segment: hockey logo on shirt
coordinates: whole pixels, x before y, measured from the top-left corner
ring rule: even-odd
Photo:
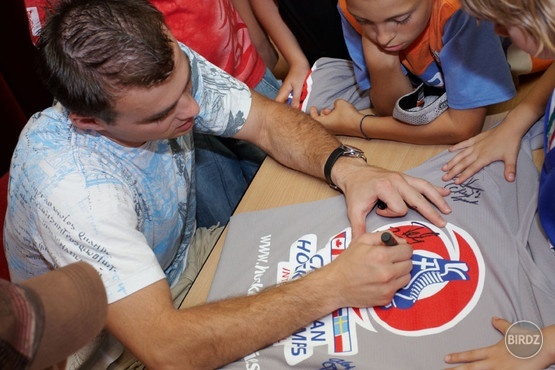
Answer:
[[[366,309],[354,308],[342,308],[285,338],[276,344],[283,346],[285,359],[289,365],[296,365],[313,355],[314,348],[325,345],[329,354],[333,356],[353,355],[358,353],[357,329],[378,333],[383,329],[402,336],[416,336],[431,335],[442,332],[454,326],[470,313],[476,304],[481,294],[484,281],[484,263],[480,252],[473,238],[463,230],[451,224],[442,229],[426,222],[406,221],[383,226],[376,231],[387,230],[404,239],[414,247],[413,264],[410,283],[398,291],[390,303],[386,306]],[[351,241],[351,229],[347,228],[333,236],[323,248],[317,249],[317,237],[313,234],[307,234],[298,239],[291,245],[289,260],[278,263],[277,278],[278,283],[297,278],[330,262],[345,250]]]
[[[412,258],[413,264],[413,268],[411,272],[411,279],[408,285],[397,292],[394,297],[392,302],[384,308],[389,308],[394,307],[406,309],[411,307],[415,304],[423,290],[433,284],[440,284],[448,281],[459,280],[468,280],[468,265],[464,262],[447,260],[440,258],[430,257],[415,252]]]

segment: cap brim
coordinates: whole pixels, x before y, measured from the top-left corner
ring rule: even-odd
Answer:
[[[107,312],[107,299],[104,286],[97,271],[87,263],[77,262],[25,281],[20,284],[36,293],[42,302],[44,310],[44,330],[38,345],[37,351],[31,364],[31,369],[42,369],[59,363],[91,341],[104,328]]]

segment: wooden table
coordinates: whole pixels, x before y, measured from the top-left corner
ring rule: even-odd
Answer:
[[[288,205],[319,200],[334,196],[338,194],[323,181],[284,167],[268,157],[263,163],[237,208],[235,214],[266,209]],[[426,160],[446,149],[449,146],[441,145],[416,145],[380,140],[367,140],[349,137],[339,137],[342,142],[356,146],[364,150],[368,159],[369,164],[396,171],[405,171],[421,164]],[[194,306],[205,302],[219,261],[226,233],[225,229],[183,303],[182,308]],[[501,119],[504,113],[488,116],[485,127]],[[534,152],[537,166],[543,161],[542,150]]]

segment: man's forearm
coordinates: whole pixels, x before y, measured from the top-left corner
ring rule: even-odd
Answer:
[[[250,137],[271,156],[283,165],[319,178],[323,178],[323,171],[324,165],[331,152],[341,144],[336,137],[330,133],[318,122],[314,120],[308,115],[299,110],[293,109],[283,104],[274,102],[254,94],[253,99],[253,106],[249,115],[249,119],[259,119],[264,121],[256,138]]]
[[[153,364],[153,368],[213,369],[234,361],[257,350],[280,340],[337,308],[337,299],[331,297],[330,288],[322,285],[319,280],[311,277],[271,288],[256,295],[228,299],[180,311],[165,326],[170,327],[173,332],[167,333],[162,337],[169,342],[156,344],[154,348],[158,352],[156,357],[166,359],[166,363]]]

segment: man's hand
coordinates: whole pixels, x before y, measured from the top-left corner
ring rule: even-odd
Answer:
[[[402,239],[395,239],[399,244],[392,247],[384,246],[380,239],[381,233],[364,233],[350,243],[349,247],[344,251],[331,263],[312,273],[316,277],[319,273],[321,278],[326,274],[325,279],[330,280],[325,284],[338,300],[336,304],[339,307],[369,307],[386,305],[390,303],[396,291],[408,284],[412,267],[411,257],[414,249]]]
[[[385,217],[397,217],[405,215],[409,208],[416,210],[436,226],[443,227],[446,223],[434,205],[444,214],[450,213],[451,209],[443,197],[449,195],[449,190],[432,184],[425,180],[367,165],[362,161],[357,161],[357,166],[351,158],[341,158],[334,167],[336,183],[345,194],[347,207],[348,217],[351,224],[354,239],[366,232],[366,218],[380,199],[387,207],[377,207],[376,213]],[[337,166],[349,161],[350,166]]]

